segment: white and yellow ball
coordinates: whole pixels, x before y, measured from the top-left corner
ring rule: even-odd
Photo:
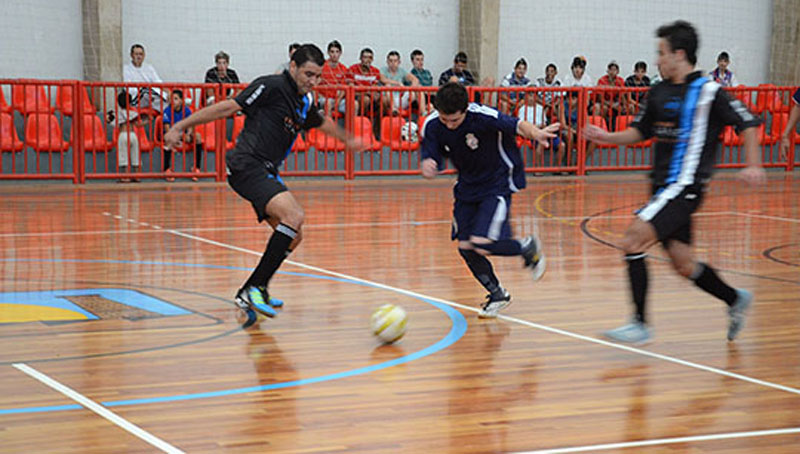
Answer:
[[[407,325],[407,313],[401,307],[391,304],[385,304],[374,311],[371,317],[371,329],[374,335],[385,343],[392,343],[402,338],[406,331]]]

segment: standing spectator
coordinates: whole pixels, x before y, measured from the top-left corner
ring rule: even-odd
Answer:
[[[632,75],[628,76],[625,80],[625,87],[648,87],[651,85],[651,81],[647,74],[647,64],[643,61],[637,61],[634,66],[634,71]],[[641,101],[644,92],[628,93],[628,111],[632,113],[636,112],[641,105],[640,99]]]
[[[614,131],[616,117],[625,110],[622,104],[622,98],[619,93],[607,92],[603,92],[600,97],[600,102],[594,104],[594,114],[603,116],[606,120],[609,130]],[[618,76],[619,72],[619,66],[613,59],[607,66],[607,74],[600,78],[597,83],[598,87],[603,87],[622,88],[625,84],[624,80]]]
[[[360,51],[359,62],[352,65],[348,68],[349,73],[348,77],[357,86],[376,86],[380,82],[381,76],[380,71],[372,65],[374,57],[374,52],[369,48],[365,48]],[[378,105],[380,98],[379,93],[361,92],[356,92],[356,99],[359,109],[360,115],[377,114]]]
[[[326,113],[330,113],[337,109],[341,113],[345,112],[346,108],[345,91],[326,88],[322,88],[326,85],[346,85],[352,83],[347,67],[339,61],[342,53],[342,48],[341,43],[337,40],[332,40],[327,47],[327,52],[329,57],[325,62],[322,68],[322,79],[318,91],[320,95],[320,101],[324,104],[323,108]]]
[[[164,111],[162,118],[165,134],[170,131],[171,126],[191,115],[191,110],[185,105],[183,91],[179,89],[174,89],[171,95],[171,104]],[[194,130],[194,127],[189,127],[184,130],[181,136],[181,141],[180,145],[184,143],[194,146],[195,161],[195,165],[193,169],[193,173],[199,173],[202,156],[201,138],[199,133]],[[172,150],[170,146],[165,145],[164,150],[164,158],[163,169],[166,174],[172,174],[171,166]],[[168,175],[166,181],[174,181],[174,178]],[[193,181],[197,181],[197,177],[192,177]],[[213,127],[213,124],[206,127]]]
[[[400,53],[392,49],[387,55],[387,66],[381,68],[381,83],[387,86],[394,86],[398,87],[407,86],[419,86],[419,82],[417,78],[400,66]],[[399,109],[407,109],[409,105],[409,91],[403,93],[395,92],[390,93],[385,99],[386,110],[391,109],[393,114],[396,114]]]
[[[123,66],[123,82],[138,82],[148,84],[163,82],[153,66],[144,62],[146,54],[143,45],[139,44],[133,44],[130,50],[131,62]],[[146,85],[139,87],[132,87],[127,90],[132,100],[131,105],[140,108],[149,107],[159,112],[162,112],[162,100],[166,100],[159,88]]]
[[[576,86],[587,87],[594,86],[594,82],[590,75],[586,74],[587,59],[582,56],[575,56],[571,64],[571,74],[566,77],[564,81],[564,86]]]
[[[204,83],[231,84],[236,84],[241,83],[235,69],[229,68],[230,58],[228,54],[223,51],[219,51],[215,56],[215,66],[206,71]],[[214,93],[213,89],[206,89],[206,105],[214,104]],[[226,91],[226,99],[230,98],[236,93],[229,87]]]
[[[453,67],[448,69],[440,74],[438,81],[438,85],[441,86],[449,82],[458,82],[465,86],[471,86],[475,84],[475,79],[472,73],[466,69],[468,60],[466,53],[463,52],[459,52],[455,55]]]
[[[727,69],[730,63],[730,59],[729,55],[725,50],[718,55],[717,62],[717,67],[713,70],[709,72],[709,76],[716,82],[725,87],[733,87],[739,85],[734,73]]]
[[[526,77],[527,69],[527,62],[524,58],[520,58],[515,64],[513,71],[504,77],[501,83],[501,87],[527,87],[531,85],[531,80]],[[518,104],[524,97],[524,93],[515,91],[510,92],[501,92],[499,106],[502,112],[508,114],[516,110]]]
[[[294,53],[301,45],[295,41],[294,43],[290,44],[288,49],[288,53],[289,59],[285,62],[279,65],[276,69],[275,74],[280,74],[289,69],[290,62]]]

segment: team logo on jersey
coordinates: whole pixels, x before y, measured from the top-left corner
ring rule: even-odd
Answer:
[[[467,133],[465,137],[466,141],[466,144],[470,149],[475,150],[478,148],[479,144],[477,137],[476,137],[471,133]]]

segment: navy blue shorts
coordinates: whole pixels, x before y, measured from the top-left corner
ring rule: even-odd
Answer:
[[[511,195],[492,195],[478,201],[463,201],[456,199],[454,203],[451,240],[468,241],[471,236],[484,237],[494,241],[512,238],[512,234],[509,222],[511,199]]]

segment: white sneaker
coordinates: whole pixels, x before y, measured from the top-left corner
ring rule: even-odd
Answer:
[[[487,301],[483,304],[479,313],[479,318],[496,318],[500,310],[511,304],[511,295],[503,288],[502,296],[494,298],[490,293],[486,298]]]

